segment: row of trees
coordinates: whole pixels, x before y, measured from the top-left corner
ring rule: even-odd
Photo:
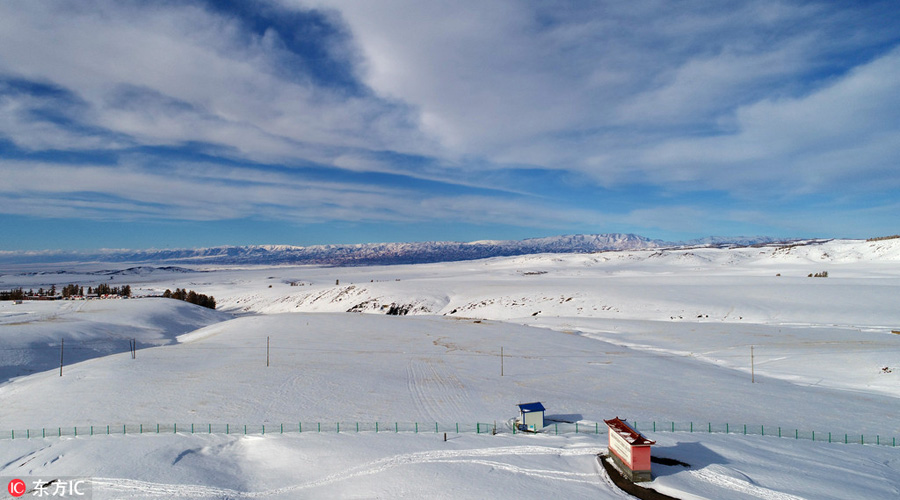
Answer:
[[[203,294],[199,294],[192,290],[177,288],[174,292],[167,288],[162,297],[181,300],[204,307],[212,309],[216,309],[216,302],[214,297]],[[35,293],[34,289],[26,291],[22,288],[18,288],[7,291],[0,291],[0,300],[23,300],[36,297],[47,298],[54,298],[58,297],[55,284],[45,291],[42,287]],[[121,287],[112,287],[104,282],[94,287],[88,287],[86,296],[105,296],[114,295],[131,298],[132,292],[130,285],[125,285]],[[61,289],[61,296],[65,298],[85,296],[84,287],[74,284],[68,284]]]
[[[163,298],[171,298],[181,300],[204,307],[212,309],[216,309],[216,303],[214,297],[196,293],[196,292],[178,288],[173,292],[168,288],[163,294]]]
[[[70,284],[63,287],[58,295],[56,286],[52,285],[49,289],[39,288],[36,293],[32,288],[26,292],[21,288],[0,292],[0,300],[22,300],[33,297],[46,298],[55,298],[59,296],[66,298],[81,296],[95,296],[114,295],[126,297],[131,297],[132,293],[130,285],[125,285],[121,287],[111,287],[107,284],[101,284],[94,288],[89,286],[86,295],[84,287],[74,284]]]
[[[131,297],[131,293],[132,294],[130,285],[125,285],[122,287],[111,287],[106,284],[101,284],[92,290],[89,286],[88,294],[105,295],[116,295],[128,297]]]
[[[42,286],[36,293],[32,288],[27,292],[20,288],[13,290],[7,293],[18,293],[20,292],[24,294],[24,296],[37,297],[55,297],[57,294],[56,286],[52,284],[50,288],[45,290]]]
[[[0,300],[23,300],[27,297],[22,287],[8,291],[4,291],[0,292]]]
[[[84,296],[84,287],[73,284],[69,284],[62,288],[62,297],[66,298],[74,296]],[[91,290],[89,286],[89,291]]]

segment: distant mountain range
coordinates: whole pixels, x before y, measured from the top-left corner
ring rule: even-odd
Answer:
[[[618,250],[652,249],[691,246],[747,246],[781,241],[767,237],[708,238],[683,242],[669,242],[648,239],[637,234],[613,234],[573,235],[517,240],[461,242],[429,242],[299,246],[275,245],[228,246],[194,249],[106,250],[91,252],[43,251],[21,252],[0,252],[0,262],[13,264],[71,262],[110,262],[227,265],[244,264],[305,264],[342,266],[408,264],[456,261],[544,253],[589,253]]]

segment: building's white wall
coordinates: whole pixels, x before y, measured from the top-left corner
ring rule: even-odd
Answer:
[[[543,420],[543,412],[530,412],[523,414],[523,423],[527,426],[534,426],[536,430],[540,430],[544,427]]]

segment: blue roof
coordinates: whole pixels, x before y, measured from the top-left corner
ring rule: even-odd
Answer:
[[[535,402],[531,403],[519,404],[520,411],[524,413],[531,412],[541,411],[541,412],[545,411],[544,406],[539,402]]]

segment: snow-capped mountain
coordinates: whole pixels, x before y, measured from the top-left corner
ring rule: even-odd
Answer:
[[[90,253],[58,252],[0,252],[0,262],[15,263],[81,261],[132,262],[136,263],[255,264],[372,265],[444,262],[545,253],[589,253],[605,251],[646,249],[690,245],[748,245],[775,241],[768,237],[712,238],[681,243],[675,243],[649,239],[638,235],[613,233],[612,234],[572,235],[516,240],[490,240],[470,242],[426,242],[299,246],[279,245],[226,246],[195,249],[107,250]]]

